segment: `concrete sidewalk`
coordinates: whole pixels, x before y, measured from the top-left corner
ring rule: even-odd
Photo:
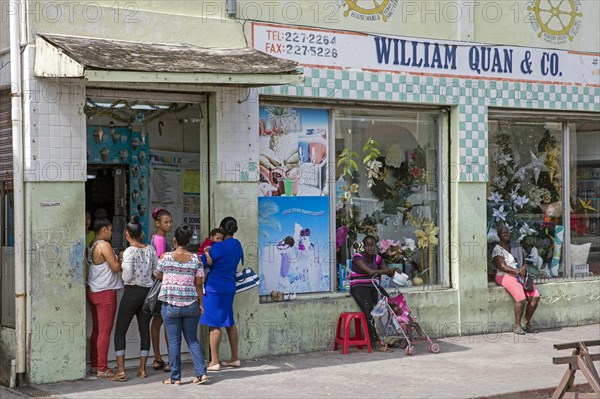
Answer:
[[[397,349],[390,353],[367,353],[353,348],[348,356],[332,351],[245,361],[242,368],[210,373],[210,383],[202,386],[187,384],[180,386],[166,386],[159,382],[169,374],[151,371],[146,380],[136,378],[135,369],[127,369],[129,381],[121,383],[100,380],[86,380],[36,386],[39,390],[65,398],[167,398],[172,397],[275,398],[392,398],[459,398],[482,397],[535,390],[527,396],[535,396],[535,391],[556,387],[567,369],[566,365],[552,365],[552,356],[569,356],[570,350],[555,351],[552,344],[582,340],[600,339],[600,324],[549,330],[523,336],[506,333],[448,338],[438,341],[441,347],[440,354],[431,354],[425,344],[418,344],[415,356],[407,356],[404,350]],[[190,381],[193,376],[193,367],[186,361],[183,372],[183,382]],[[583,376],[577,371],[575,384],[585,383]],[[597,347],[590,352],[598,352]]]

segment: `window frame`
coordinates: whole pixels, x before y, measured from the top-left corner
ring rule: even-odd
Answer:
[[[319,99],[317,103],[312,99],[281,97],[283,96],[259,96],[259,106],[284,106],[294,108],[326,109],[329,113],[329,127],[330,133],[328,138],[329,154],[335,154],[335,113],[343,110],[362,111],[420,112],[435,113],[438,118],[437,138],[438,142],[438,156],[436,170],[437,177],[438,225],[440,229],[438,235],[438,249],[436,259],[438,270],[438,284],[431,284],[413,288],[406,286],[403,290],[421,289],[440,290],[452,289],[451,268],[451,256],[444,256],[444,249],[449,247],[446,241],[450,227],[450,223],[448,219],[450,203],[444,203],[444,197],[449,198],[450,185],[448,180],[451,175],[450,133],[450,107],[425,105],[397,104],[363,101],[359,102],[324,99]],[[330,289],[326,292],[298,294],[300,298],[311,298],[334,294],[345,294],[337,289],[337,266],[335,256],[335,248],[333,248],[329,258],[330,276]],[[336,220],[334,211],[336,206],[335,190],[336,176],[331,174],[333,169],[329,168],[328,175],[330,216],[329,220],[330,230],[330,242],[335,244]],[[335,160],[329,159],[329,165],[335,165]],[[448,166],[448,171],[444,171],[444,165]]]
[[[591,121],[598,122],[600,119],[600,115],[586,112],[562,112],[528,111],[510,109],[496,108],[488,108],[488,134],[489,132],[489,123],[495,121],[523,121],[556,122],[561,123],[562,133],[562,161],[561,163],[563,184],[561,192],[562,198],[562,213],[563,217],[564,233],[562,256],[565,260],[565,273],[564,277],[554,277],[547,279],[536,279],[536,283],[545,282],[556,282],[562,279],[573,280],[572,271],[568,264],[571,253],[570,247],[571,241],[571,227],[569,221],[571,216],[570,179],[570,133],[569,125],[581,121]],[[490,154],[491,148],[488,141],[488,158]],[[600,279],[600,275],[590,276],[595,279]],[[485,184],[489,184],[491,180],[491,176],[489,176],[489,181]],[[486,260],[490,263],[490,258]]]

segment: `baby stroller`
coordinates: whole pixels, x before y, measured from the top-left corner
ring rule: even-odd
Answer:
[[[419,343],[429,343],[429,352],[436,353],[440,352],[440,346],[432,341],[419,324],[416,317],[407,303],[403,295],[399,290],[399,284],[402,280],[401,276],[398,272],[393,280],[393,290],[395,295],[391,295],[388,299],[382,292],[375,277],[371,280],[379,294],[379,301],[371,313],[374,319],[376,329],[380,338],[385,345],[389,342],[400,341],[401,347],[405,349],[407,355],[415,355],[415,349],[414,344]]]

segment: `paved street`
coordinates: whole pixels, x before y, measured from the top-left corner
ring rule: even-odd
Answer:
[[[331,351],[245,361],[242,368],[211,373],[209,385],[197,386],[188,383],[178,387],[161,385],[160,381],[169,375],[165,373],[151,372],[147,380],[135,378],[135,369],[128,369],[129,381],[122,383],[95,380],[79,381],[42,385],[37,388],[52,394],[68,398],[214,397],[231,398],[346,398],[351,397],[374,398],[394,397],[415,398],[463,398],[495,395],[554,387],[558,384],[567,366],[552,365],[552,357],[569,355],[570,351],[555,351],[552,345],[557,343],[600,338],[600,324],[580,327],[546,330],[534,335],[518,336],[509,333],[449,338],[440,341],[441,354],[430,354],[425,345],[418,345],[416,356],[408,357],[402,349],[389,353],[368,353],[354,349],[347,356]],[[192,364],[186,361],[184,369],[185,383],[193,377]],[[577,375],[576,384],[584,382],[583,376]]]

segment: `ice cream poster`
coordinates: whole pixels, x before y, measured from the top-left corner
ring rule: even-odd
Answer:
[[[111,122],[108,126],[94,125],[87,125],[87,164],[124,165],[129,165],[129,202],[130,208],[129,215],[139,215],[146,237],[148,233],[148,188],[149,184],[148,177],[148,134],[144,131],[136,131],[124,126],[116,126]]]
[[[328,142],[329,114],[327,110],[321,109],[295,108],[276,106],[260,106],[259,111],[259,166],[260,172],[259,197],[292,196],[328,196],[327,176],[328,160]]]
[[[129,164],[131,159],[131,146],[130,137],[132,133],[128,127],[119,127],[112,125],[106,126],[102,126],[88,125],[87,130],[87,158],[88,164]]]
[[[329,243],[329,197],[276,197],[258,197],[259,265],[260,284],[259,289],[260,295],[270,294],[273,290],[288,293],[299,293],[330,291],[330,267],[329,262],[331,251]]]
[[[152,211],[148,212],[149,198],[149,161],[148,157],[149,151],[149,147],[146,132],[134,131],[131,134],[131,142],[130,149],[131,153],[130,168],[130,215],[139,215],[143,228],[145,236],[149,238],[149,215]]]

